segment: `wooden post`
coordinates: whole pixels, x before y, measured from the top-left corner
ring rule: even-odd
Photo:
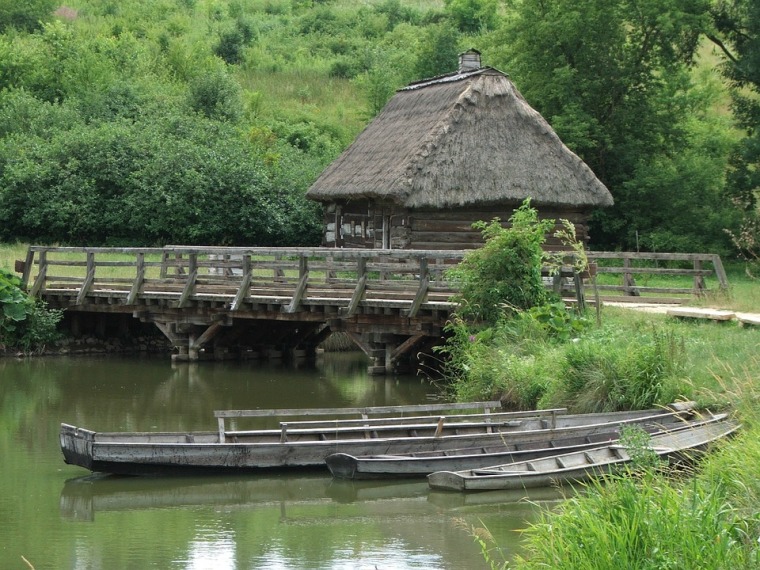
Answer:
[[[633,296],[638,296],[639,294],[638,290],[635,287],[635,280],[631,271],[631,260],[629,256],[624,256],[623,260],[624,266],[624,291],[626,295]]]
[[[724,269],[720,255],[712,255],[712,261],[716,276],[718,280],[722,291],[727,291],[729,287],[728,282],[727,276]]]
[[[408,313],[409,318],[415,317],[421,305],[425,300],[427,296],[430,279],[429,273],[428,260],[426,257],[421,257],[419,261],[420,263],[420,273],[419,278],[420,282],[419,287]]]
[[[30,246],[27,251],[24,268],[22,276],[22,288],[27,290],[29,280],[31,273],[33,265],[34,259],[34,252]]]
[[[30,292],[31,297],[45,292],[46,273],[48,269],[47,258],[47,250],[41,250],[39,256],[39,267],[37,276]]]
[[[84,303],[87,294],[93,283],[95,273],[94,252],[88,250],[87,254],[86,269],[86,275],[76,299],[76,304],[80,305]]]
[[[197,259],[197,253],[189,253],[188,268],[189,274],[184,288],[179,300],[178,308],[184,308],[189,302],[190,298],[194,292],[198,272]]]
[[[357,276],[357,284],[348,306],[344,310],[343,316],[351,316],[355,313],[364,294],[366,287],[367,276],[366,269],[366,257],[359,257],[358,261]]]
[[[693,283],[694,295],[699,297],[703,296],[706,288],[705,285],[704,277],[701,273],[702,267],[702,259],[695,259],[693,265],[695,271]]]
[[[299,281],[296,287],[293,298],[290,303],[285,309],[285,313],[294,313],[300,304],[306,290],[309,276],[308,263],[308,258],[304,255],[299,256]]]
[[[235,298],[231,304],[230,309],[232,311],[239,311],[249,291],[252,276],[251,257],[250,255],[244,255],[242,261],[242,280],[237,292]]]
[[[136,277],[134,282],[127,297],[126,302],[127,305],[134,305],[144,282],[145,275],[144,252],[138,252],[136,259]]]

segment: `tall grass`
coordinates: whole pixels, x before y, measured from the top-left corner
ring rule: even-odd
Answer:
[[[757,473],[760,462],[760,388],[756,376],[742,373],[723,387],[736,403],[736,415],[744,423],[741,435],[706,456],[696,471],[685,477],[648,469],[636,475],[612,477],[591,483],[584,494],[569,499],[553,512],[546,511],[539,521],[525,532],[525,554],[515,558],[514,567],[520,570],[546,568],[575,570],[716,569],[747,570],[760,568],[760,478]]]

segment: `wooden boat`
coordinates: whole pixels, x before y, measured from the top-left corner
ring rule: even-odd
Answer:
[[[477,469],[469,469],[455,472],[441,471],[428,476],[429,486],[434,489],[463,491],[482,490],[512,490],[552,486],[567,482],[578,482],[619,470],[631,461],[631,456],[624,446],[616,443],[592,449],[538,459]],[[739,428],[738,424],[722,415],[703,421],[693,423],[687,427],[674,429],[651,437],[649,446],[658,456],[672,462],[688,459],[696,452],[704,449],[712,443],[733,433]]]
[[[236,410],[215,412],[219,425],[218,432],[97,432],[67,424],[61,424],[60,443],[66,463],[81,466],[93,471],[122,474],[188,473],[202,471],[243,471],[255,469],[303,467],[324,468],[326,457],[337,452],[355,455],[390,454],[490,445],[505,440],[525,443],[545,441],[554,436],[591,434],[609,424],[652,415],[665,415],[682,410],[685,415],[691,413],[689,404],[680,404],[674,409],[571,415],[561,410],[518,412],[490,412],[498,403],[490,402],[488,413],[441,415],[441,410],[485,409],[484,403],[300,410]],[[278,429],[228,430],[225,422],[230,419],[330,415],[333,419],[312,421],[280,421]],[[335,419],[336,416],[359,413],[364,417],[357,419]],[[390,417],[376,417],[382,414],[395,414]]]
[[[622,426],[635,425],[652,435],[677,428],[688,426],[690,421],[701,421],[706,418],[699,416],[700,420],[685,420],[681,411],[664,415],[660,414],[626,420],[613,425],[605,424],[602,429],[592,433],[571,434],[540,441],[521,443],[508,439],[489,445],[441,450],[420,451],[411,453],[356,456],[345,453],[338,453],[328,456],[325,461],[334,478],[342,479],[367,479],[401,477],[422,477],[438,471],[454,471],[483,468],[500,464],[512,463],[596,448],[619,440]]]

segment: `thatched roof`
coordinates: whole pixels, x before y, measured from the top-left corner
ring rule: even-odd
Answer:
[[[529,105],[506,75],[486,66],[469,72],[461,72],[413,84],[398,91],[382,111],[355,140],[320,176],[308,191],[307,197],[320,201],[348,200],[366,198],[392,202],[410,208],[439,208],[521,202],[530,196],[533,205],[577,206],[581,207],[613,205],[613,197],[584,162],[564,145],[543,117]]]

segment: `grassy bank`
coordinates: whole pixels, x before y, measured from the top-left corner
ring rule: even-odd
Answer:
[[[692,570],[717,569],[749,570],[760,568],[760,478],[757,471],[760,464],[760,432],[757,407],[759,395],[756,376],[740,374],[731,380],[737,390],[731,394],[736,404],[735,415],[744,423],[739,436],[715,448],[690,472],[669,473],[649,468],[591,483],[585,492],[570,498],[553,511],[546,511],[538,522],[525,531],[525,551],[513,559],[511,567],[518,570],[549,568],[556,570],[656,570],[667,569]]]

